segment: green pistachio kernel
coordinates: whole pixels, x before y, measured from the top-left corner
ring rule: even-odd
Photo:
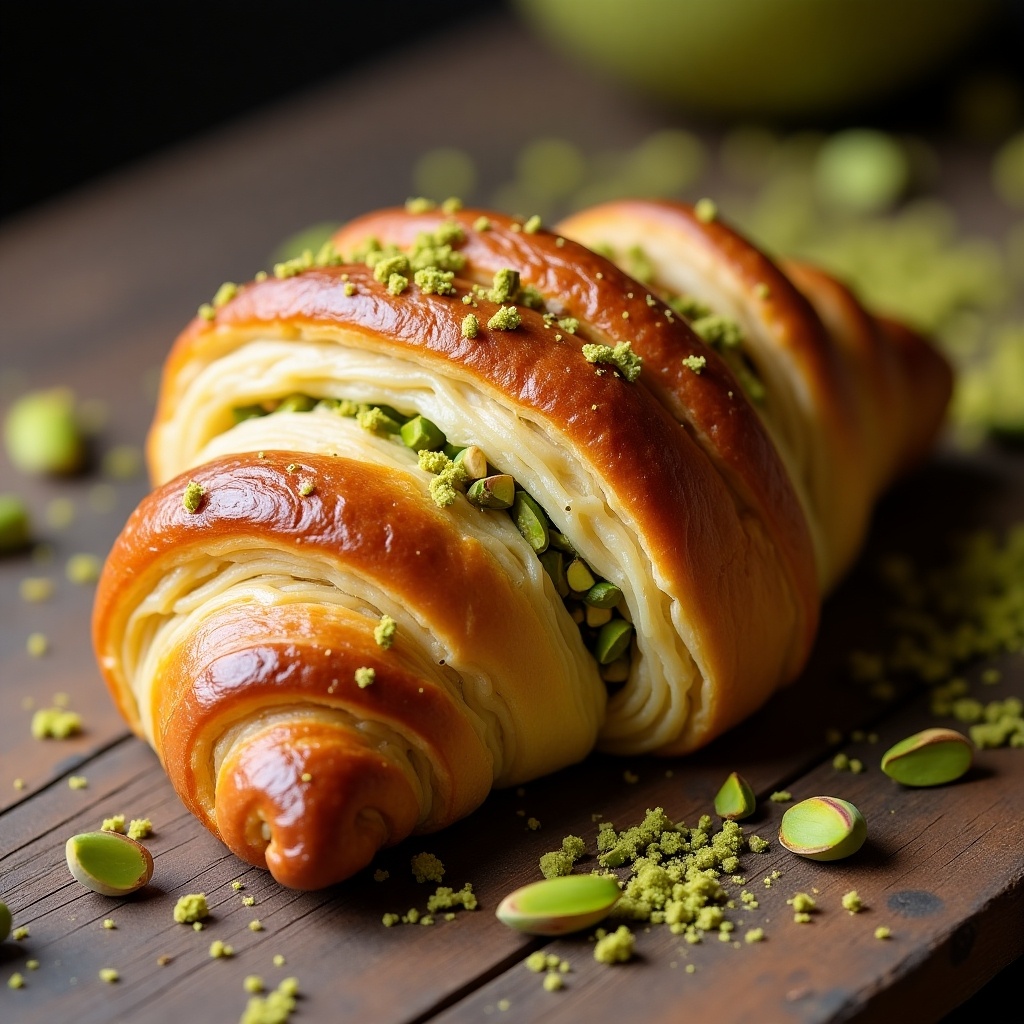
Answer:
[[[532,883],[516,890],[503,899],[496,910],[496,915],[501,922],[519,931],[536,935],[562,935],[588,928],[605,918],[620,896],[619,882],[612,876],[587,874],[559,876]]]
[[[454,461],[461,464],[466,473],[467,479],[476,480],[488,476],[488,464],[482,449],[475,445],[471,445],[457,452],[453,457]]]
[[[17,551],[26,547],[30,542],[31,534],[28,510],[20,497],[12,494],[2,494],[0,498],[0,553]]]
[[[595,579],[588,565],[582,560],[578,558],[572,561],[566,571],[567,580],[571,589],[577,593],[588,592],[595,584]]]
[[[858,809],[848,801],[828,796],[817,796],[802,801],[789,808],[784,814],[779,833],[779,839],[782,845],[792,852],[810,859],[825,861],[841,859],[851,855],[861,848],[867,836],[866,822]]]
[[[591,606],[602,609],[610,609],[615,607],[622,598],[622,592],[617,586],[607,581],[600,581],[591,587],[584,596],[584,601]]]
[[[570,555],[575,557],[576,553],[575,549],[566,536],[553,528],[549,528],[549,539],[550,545]]]
[[[0,899],[0,942],[4,941],[10,933],[12,924],[12,916],[10,910],[4,902]]]
[[[516,497],[514,479],[508,474],[497,474],[474,481],[467,491],[467,497],[469,501],[480,508],[495,509],[508,509],[513,507]]]
[[[260,404],[252,404],[242,406],[232,407],[231,414],[235,425],[249,419],[264,417],[268,411]]]
[[[446,440],[444,433],[431,421],[422,415],[416,415],[401,426],[399,433],[404,444],[415,451],[440,449],[444,444]]]
[[[716,814],[725,819],[738,820],[748,817],[756,809],[756,799],[753,791],[748,782],[736,772],[731,772],[718,792],[714,801],[714,807]]]
[[[65,850],[68,867],[74,877],[91,891],[104,895],[118,897],[137,891],[149,882],[153,873],[153,858],[146,847],[125,835],[110,831],[96,831],[73,836],[67,841]]]
[[[559,596],[564,598],[569,595],[570,587],[566,578],[565,557],[563,552],[550,547],[539,556],[545,570],[552,581]]]
[[[283,398],[276,407],[275,412],[307,412],[312,410],[317,404],[317,400],[308,395],[300,393],[293,393]]]
[[[86,448],[75,410],[74,396],[70,390],[63,388],[31,392],[18,399],[10,408],[5,419],[4,434],[7,453],[15,467],[26,473],[59,475],[73,473],[81,468],[85,460]]]
[[[971,766],[973,758],[973,745],[967,737],[957,731],[945,728],[929,728],[908,737],[891,747],[882,757],[881,768],[890,777],[907,786],[920,787],[939,785],[956,780],[966,773]]]
[[[191,514],[197,513],[202,505],[205,493],[205,489],[197,482],[193,480],[188,483],[183,493],[182,502],[185,511]]]
[[[537,502],[524,491],[519,491],[515,495],[511,508],[512,517],[520,533],[538,554],[547,549],[550,537],[547,517]]]
[[[627,652],[633,633],[633,626],[624,619],[613,619],[602,626],[596,642],[594,652],[599,664],[607,665],[615,661]]]

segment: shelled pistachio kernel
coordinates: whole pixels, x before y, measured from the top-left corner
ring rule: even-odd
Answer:
[[[0,499],[0,553],[20,550],[26,547],[32,538],[28,510],[20,497],[12,494],[1,494]]]
[[[432,421],[421,415],[417,415],[402,424],[399,430],[400,437],[405,445],[415,451],[426,450],[437,450],[445,444],[446,439],[444,434]]]
[[[488,466],[486,457],[482,449],[475,445],[470,445],[460,450],[454,457],[454,461],[461,464],[469,480],[476,480],[488,476]]]
[[[149,883],[153,873],[153,859],[149,851],[141,844],[120,833],[105,831],[96,831],[73,836],[66,842],[66,857],[69,870],[78,881],[92,891],[109,896],[124,896],[136,891]]]
[[[605,918],[620,896],[619,882],[613,876],[589,875],[558,876],[526,885],[507,895],[498,906],[495,914],[501,922],[516,930],[535,935],[562,935],[588,928]]]
[[[851,855],[861,848],[867,836],[866,822],[858,809],[850,802],[830,796],[816,796],[802,801],[789,808],[783,816],[779,832],[780,843],[791,852],[818,861],[838,860]]]
[[[550,547],[540,554],[539,558],[545,570],[552,581],[559,596],[563,598],[569,596],[570,589],[565,574],[565,553]]]
[[[23,472],[39,474],[68,474],[80,469],[85,459],[86,448],[75,410],[74,395],[64,387],[26,393],[12,405],[5,419],[4,434],[7,451],[12,463]]]
[[[511,510],[512,517],[521,535],[538,554],[547,549],[550,538],[547,517],[537,502],[522,490],[515,494]]]
[[[973,745],[967,737],[957,731],[946,728],[929,728],[908,737],[893,745],[882,757],[881,768],[887,775],[906,786],[923,787],[939,785],[953,781],[964,775],[970,769],[973,759]]]
[[[12,916],[10,910],[4,902],[0,899],[0,942],[4,941],[10,933],[12,924]]]
[[[589,567],[582,559],[576,558],[571,562],[566,571],[567,582],[572,590],[578,593],[589,592],[596,582]]]
[[[607,581],[601,581],[596,583],[588,590],[584,596],[585,603],[591,606],[603,609],[610,609],[615,607],[622,598],[622,591],[614,584]]]
[[[466,491],[468,501],[481,508],[494,509],[508,509],[513,506],[515,499],[515,489],[514,480],[509,474],[498,474],[475,480]]]
[[[595,645],[594,653],[599,664],[606,665],[615,661],[627,652],[633,632],[632,624],[623,619],[614,619],[602,626]]]
[[[738,820],[748,817],[756,809],[756,798],[750,786],[745,779],[736,772],[732,772],[723,783],[714,800],[714,807],[716,814],[725,819]]]

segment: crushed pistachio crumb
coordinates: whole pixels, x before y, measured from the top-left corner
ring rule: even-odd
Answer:
[[[188,483],[184,491],[182,501],[183,506],[186,512],[190,514],[194,514],[198,512],[202,504],[205,493],[203,486],[193,480]]]
[[[99,978],[106,983],[116,983],[120,978],[118,970],[113,968],[101,968],[98,972]]]
[[[541,828],[541,822],[536,818],[531,816],[527,819],[526,826],[527,830],[536,831]]]
[[[395,620],[387,614],[383,614],[380,619],[374,630],[374,641],[383,649],[388,649],[392,646],[397,628],[397,624]]]
[[[461,890],[454,890],[449,887],[439,886],[427,900],[427,911],[432,914],[439,910],[448,910],[460,906],[467,910],[475,910],[478,905],[478,899],[474,892],[471,883],[466,883]]]
[[[413,856],[410,861],[410,866],[416,881],[421,883],[426,881],[441,882],[444,875],[444,867],[439,858],[429,852],[422,852]]]
[[[382,882],[389,878],[391,874],[386,870],[382,869],[378,869],[374,871],[373,877],[375,881]]]
[[[102,923],[102,927],[106,930],[116,930],[116,925],[113,919],[107,918]]]
[[[751,851],[758,854],[767,852],[770,847],[770,843],[757,835],[751,835],[748,840],[748,846]]]
[[[173,919],[179,923],[190,923],[197,922],[209,915],[208,906],[206,897],[204,893],[182,895],[177,901],[173,911]]]
[[[280,954],[275,954],[272,959],[273,966],[279,967],[284,966],[286,962],[285,957]]]
[[[422,214],[436,209],[436,202],[425,197],[409,197],[405,203],[405,211],[411,214]]]
[[[241,901],[243,905],[249,907],[255,905],[255,896],[247,895],[242,897]]]
[[[313,494],[316,489],[315,483],[309,479],[305,479],[299,484],[298,493],[303,497],[307,497]]]
[[[816,909],[816,902],[812,896],[805,892],[797,892],[794,896],[786,901],[788,905],[793,907],[794,912],[799,913],[805,913],[810,911]]]
[[[52,580],[46,577],[26,577],[20,581],[19,590],[21,600],[27,603],[41,603],[47,601],[52,597],[55,588]]]
[[[26,926],[21,926],[14,929],[11,934],[11,938],[15,941],[22,941],[30,936],[30,929]]]
[[[556,851],[543,854],[539,860],[539,866],[542,874],[546,879],[570,874],[574,864],[585,852],[585,843],[579,836],[569,835],[563,838],[561,849]]]
[[[470,340],[477,337],[479,330],[479,319],[473,314],[467,314],[463,319],[461,323],[461,333],[463,337]]]
[[[874,938],[881,940],[887,940],[891,938],[892,934],[890,928],[886,926],[879,926],[874,931]]]
[[[259,932],[264,930],[264,927],[258,919],[254,919],[249,922],[248,927],[251,932]]]
[[[139,841],[152,835],[153,829],[151,820],[147,818],[131,819],[128,826],[127,835],[132,839]]]
[[[34,713],[31,723],[31,732],[34,738],[39,739],[51,738],[58,739],[66,739],[82,732],[82,720],[78,713],[59,707],[52,707],[38,710]]]
[[[631,342],[618,342],[614,347],[601,344],[585,344],[582,348],[583,355],[588,362],[596,364],[612,364],[628,382],[634,382],[640,374],[642,366],[642,358],[632,351]]]
[[[864,909],[863,901],[856,890],[852,890],[842,895],[842,905],[850,914],[854,914],[858,913]]]
[[[604,964],[615,964],[629,961],[632,957],[635,945],[635,936],[626,925],[622,925],[612,932],[606,932],[602,929],[598,929],[597,933],[598,937],[593,953],[594,959]]]
[[[401,919],[400,915],[388,912],[383,914],[382,919],[382,924],[386,927],[392,927],[400,923]]]
[[[265,984],[262,978],[257,975],[247,975],[243,981],[243,990],[251,994],[258,994],[263,992],[265,988]]]
[[[492,316],[488,321],[487,325],[489,329],[494,330],[508,331],[517,329],[521,325],[522,319],[516,307],[502,305]]]
[[[73,790],[79,790],[87,787],[87,779],[85,776],[73,775],[68,778],[68,786]]]
[[[26,961],[26,968],[29,970],[35,970],[39,969],[40,965],[40,961],[36,959],[30,959]]]
[[[527,220],[523,225],[523,231],[527,234],[535,234],[542,228],[542,218],[536,214],[527,219]]]
[[[121,834],[125,834],[125,816],[122,814],[117,814],[103,820],[101,827],[101,831],[109,831]]]
[[[364,689],[372,685],[375,680],[375,669],[363,666],[356,669],[354,675],[355,682],[360,689]]]
[[[234,951],[232,946],[218,939],[213,941],[209,948],[209,957],[216,959],[230,958],[233,955]]]
[[[45,634],[37,632],[33,632],[27,637],[26,644],[26,651],[32,657],[42,657],[49,649],[49,641]]]
[[[682,360],[684,366],[699,375],[705,367],[707,361],[705,356],[689,355]]]
[[[708,223],[714,221],[718,215],[718,210],[717,205],[712,199],[704,197],[698,200],[694,207],[694,213],[697,219],[703,223]]]
[[[481,215],[473,222],[473,229],[479,232],[483,232],[488,231],[491,227],[491,223],[488,217]]]
[[[792,801],[793,798],[791,792],[784,790],[772,792],[769,799],[774,802],[783,803]]]
[[[562,976],[556,972],[548,972],[545,976],[542,984],[545,991],[552,992],[561,990],[564,986],[564,982]]]

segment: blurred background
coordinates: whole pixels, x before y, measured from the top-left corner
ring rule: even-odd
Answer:
[[[445,116],[450,97],[432,96],[428,74],[422,95],[409,100],[422,107],[426,126],[403,127],[404,151],[378,126],[380,159],[406,162],[406,193],[465,201],[547,219],[617,195],[713,196],[725,214],[771,251],[814,259],[849,279],[876,306],[937,334],[962,371],[954,412],[961,441],[1018,436],[1024,422],[1024,329],[1017,300],[1024,272],[1024,0],[771,0],[450,0],[441,6],[395,0],[381,13],[314,1],[284,11],[268,1],[62,4],[46,1],[0,11],[0,225],[158,155],[331,84],[367,82],[367,102],[380,88],[382,71],[446,46],[479,23],[508,33],[509,49],[501,65],[486,69],[506,86],[507,105],[471,113],[471,96],[458,98],[459,118]],[[517,78],[534,75],[538,59],[566,64],[579,84],[615,98],[616,129],[517,108]],[[314,241],[334,223],[363,211],[339,203],[312,216],[292,199],[294,237],[282,237],[269,258]],[[525,31],[543,48],[519,45]]]

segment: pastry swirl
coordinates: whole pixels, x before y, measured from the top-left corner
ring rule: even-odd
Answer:
[[[925,340],[901,326],[873,317],[837,282],[811,267],[776,265],[725,225],[703,222],[681,204],[624,203],[583,211],[550,233],[486,211],[380,211],[346,225],[323,255],[235,289],[185,329],[169,355],[147,450],[154,489],[133,514],[108,558],[94,608],[94,642],[102,670],[124,716],[155,748],[184,803],[242,859],[267,866],[284,885],[312,889],[346,878],[370,862],[378,848],[464,817],[494,787],[516,784],[580,760],[590,751],[679,754],[695,749],[749,715],[803,667],[814,639],[821,597],[856,556],[874,499],[895,475],[929,450],[950,394],[949,367]],[[517,495],[511,515],[479,494],[492,483]],[[486,461],[486,479],[465,469],[470,449]],[[632,267],[642,243],[647,274]]]

